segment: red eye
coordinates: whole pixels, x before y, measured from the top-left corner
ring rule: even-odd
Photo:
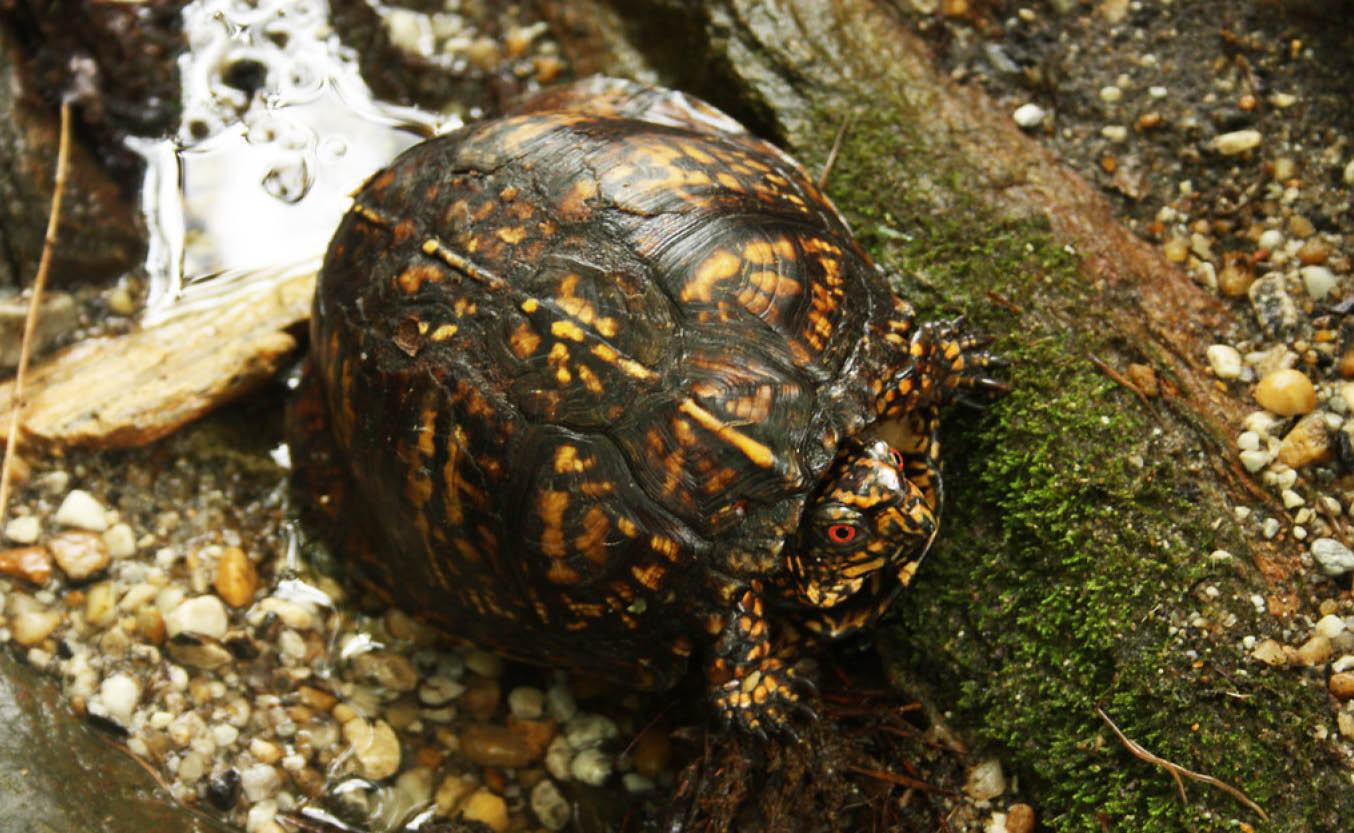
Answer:
[[[828,527],[827,534],[828,538],[834,543],[843,544],[852,542],[857,534],[857,529],[853,525],[847,524],[834,524]]]
[[[894,448],[890,447],[889,452],[895,467],[899,469],[903,469],[905,463],[904,458],[901,452]]]

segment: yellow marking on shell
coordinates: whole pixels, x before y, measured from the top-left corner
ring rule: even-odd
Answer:
[[[444,274],[439,268],[427,263],[419,263],[411,266],[402,271],[397,278],[397,283],[401,291],[411,295],[417,292],[424,283],[439,283],[443,280]]]
[[[842,575],[853,579],[875,571],[882,567],[884,563],[884,557],[878,557],[878,558],[845,568],[840,571]]]
[[[651,591],[657,590],[667,570],[660,565],[654,564],[649,566],[636,565],[631,567],[631,572],[637,582]]]
[[[520,227],[499,228],[496,232],[496,236],[504,242],[514,246],[519,243],[526,237],[526,228]]]
[[[544,528],[541,535],[541,549],[548,556],[554,559],[563,558],[567,553],[564,542],[563,525],[564,514],[569,504],[570,494],[564,491],[546,490],[541,493],[537,505],[538,515],[542,521]]]
[[[535,313],[539,307],[538,301],[533,298],[529,298],[522,301],[519,306],[522,311],[527,314],[530,315]]]
[[[715,284],[736,274],[742,266],[742,260],[737,254],[720,247],[707,257],[696,269],[694,273],[681,290],[680,297],[682,301],[698,300],[704,302],[711,302]]]
[[[670,560],[675,560],[679,552],[679,548],[676,542],[661,536],[655,535],[650,538],[650,548],[654,551],[666,557]]]
[[[582,521],[583,531],[575,540],[575,548],[591,561],[599,566],[605,566],[608,560],[606,544],[606,536],[610,528],[610,523],[604,511],[595,505],[589,508]]]
[[[559,206],[561,216],[571,220],[583,220],[590,214],[590,207],[586,204],[598,195],[597,181],[590,176],[585,176],[575,181],[573,185],[560,201]]]
[[[561,445],[556,448],[554,459],[554,471],[559,474],[576,473],[582,473],[584,469],[583,463],[579,460],[576,447],[571,445]]]
[[[528,322],[522,321],[509,336],[509,343],[515,355],[521,359],[525,359],[536,351],[542,340]]]
[[[702,150],[694,144],[684,142],[679,144],[680,149],[684,154],[702,165],[708,165],[712,164],[716,161],[714,157]]]
[[[414,222],[407,219],[396,224],[393,230],[393,241],[395,245],[400,245],[406,242],[414,236],[416,229]]]
[[[458,317],[462,317],[475,314],[477,310],[477,305],[472,301],[466,298],[462,297],[457,299],[453,307],[454,314]]]
[[[742,257],[749,262],[761,265],[767,265],[775,262],[776,256],[771,244],[765,240],[753,240],[745,244],[741,251]]]
[[[547,116],[529,115],[510,117],[499,122],[502,127],[510,128],[497,138],[498,145],[510,153],[514,153],[522,149],[525,144],[551,131],[577,123],[586,117],[579,114],[556,112]]]
[[[566,338],[576,342],[582,342],[585,337],[585,333],[578,325],[571,321],[565,320],[557,320],[551,323],[551,334],[558,338]]]
[[[458,326],[453,324],[441,324],[430,334],[430,339],[435,342],[445,341],[455,335],[458,330]]]
[[[517,187],[513,185],[506,185],[499,193],[499,199],[506,202],[515,199],[519,191]]]
[[[712,414],[688,398],[683,400],[679,406],[679,410],[690,417],[698,424],[714,433],[722,440],[738,449],[755,465],[761,468],[768,468],[772,466],[776,457],[770,448],[722,422]]]
[[[600,335],[607,338],[612,338],[618,333],[619,329],[618,323],[616,319],[611,317],[604,317],[596,320],[595,324],[595,328]]]
[[[568,585],[576,584],[580,578],[579,572],[567,566],[563,560],[555,559],[550,562],[546,576],[547,580],[555,584]],[[581,626],[587,623],[574,623]]]
[[[647,381],[656,379],[657,375],[641,364],[627,357],[622,356],[613,348],[608,345],[599,343],[592,346],[591,352],[604,362],[618,368],[623,372],[635,378]]]
[[[604,386],[602,382],[592,370],[587,365],[580,364],[576,366],[577,374],[585,387],[591,394],[599,394],[603,392]]]
[[[718,183],[729,190],[741,193],[746,190],[740,180],[728,173],[720,171],[715,178]]]
[[[614,490],[614,485],[609,481],[589,481],[580,485],[578,489],[581,493],[590,497],[601,497],[611,494]]]
[[[637,526],[630,519],[623,517],[616,518],[617,527],[622,534],[629,538],[635,538],[638,532]]]
[[[503,289],[507,286],[504,281],[481,268],[463,256],[451,250],[440,241],[435,238],[428,238],[421,245],[421,251],[427,256],[436,257],[463,274],[494,289]],[[466,244],[467,251],[474,251],[473,239]]]
[[[390,225],[390,220],[376,210],[364,204],[355,202],[350,208],[350,212],[363,219],[374,224],[381,225]]]

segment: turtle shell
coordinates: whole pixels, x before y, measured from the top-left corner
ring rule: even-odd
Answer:
[[[350,487],[350,507],[372,530],[370,551],[353,553],[388,599],[447,629],[529,661],[573,667],[648,689],[670,686],[702,643],[718,640],[742,612],[748,640],[763,606],[791,611],[814,591],[796,583],[791,556],[807,501],[821,485],[842,444],[932,382],[915,360],[911,308],[893,295],[834,207],[795,161],[708,105],[672,91],[594,78],[541,96],[510,113],[416,145],[364,184],[333,238],[320,277],[312,321],[313,371]],[[895,581],[870,587],[872,611],[896,589]],[[928,484],[919,499],[938,505],[938,484]]]

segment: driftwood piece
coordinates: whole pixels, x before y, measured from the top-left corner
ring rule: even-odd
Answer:
[[[269,379],[298,347],[298,339],[287,330],[308,317],[314,282],[314,269],[305,267],[256,276],[245,284],[221,287],[217,297],[186,303],[169,318],[124,335],[90,338],[57,353],[32,370],[26,383],[23,428],[26,440],[35,444],[103,448],[139,446],[154,442],[207,412],[250,391]],[[7,413],[13,398],[13,382],[0,386],[0,410]]]

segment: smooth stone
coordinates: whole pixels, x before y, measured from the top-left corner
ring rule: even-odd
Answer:
[[[1016,124],[1023,128],[1029,129],[1037,126],[1044,120],[1046,113],[1042,107],[1032,103],[1028,103],[1019,107],[1013,112],[1012,117]]]
[[[1256,386],[1254,393],[1256,401],[1267,410],[1281,416],[1294,416],[1308,413],[1316,406],[1316,397],[1315,390],[1310,380],[1302,372],[1292,369],[1280,369],[1267,374]]]
[[[1325,419],[1321,412],[1316,412],[1303,417],[1281,441],[1276,458],[1282,463],[1296,469],[1314,463],[1326,460],[1330,455],[1330,441]]]
[[[259,581],[257,570],[244,551],[238,547],[226,547],[218,559],[213,586],[219,596],[229,605],[236,608],[244,607],[251,601],[257,589]]]
[[[0,574],[21,578],[36,585],[43,585],[50,579],[52,571],[52,558],[45,547],[34,545],[0,551]]]
[[[342,729],[344,737],[350,744],[365,776],[374,780],[380,780],[395,774],[399,770],[400,758],[400,746],[393,729],[382,719],[369,724],[364,718],[356,717],[344,723]]]
[[[136,553],[136,543],[135,534],[127,523],[117,523],[107,529],[103,534],[104,542],[112,559],[119,560],[130,557]]]
[[[32,544],[37,541],[41,531],[41,524],[36,516],[27,515],[13,518],[5,524],[4,534],[5,538],[12,543],[24,545]]]
[[[217,639],[224,637],[228,626],[228,616],[222,600],[215,596],[200,596],[185,600],[175,607],[164,617],[167,634],[172,637],[185,632],[197,634]]]
[[[1323,299],[1337,284],[1338,280],[1330,269],[1322,265],[1309,265],[1303,267],[1298,271],[1303,282],[1308,296],[1315,300]]]
[[[133,713],[139,699],[141,691],[140,686],[136,680],[126,673],[119,673],[110,676],[103,681],[100,687],[99,695],[108,717],[125,727],[130,726]]]
[[[571,807],[552,780],[545,777],[532,788],[529,797],[530,807],[543,826],[550,830],[562,830],[568,823],[572,814]]]
[[[93,532],[104,532],[108,526],[106,510],[93,496],[82,490],[76,489],[69,492],[63,500],[54,517],[55,522],[61,525]]]
[[[1257,129],[1245,129],[1217,135],[1213,142],[1214,149],[1219,153],[1225,155],[1236,155],[1259,146],[1263,137]]]
[[[509,827],[507,805],[503,798],[484,788],[480,788],[471,793],[462,806],[459,815],[467,821],[480,822],[496,833],[506,833]]]
[[[1230,345],[1216,344],[1209,346],[1206,350],[1206,357],[1216,376],[1221,379],[1234,379],[1240,377],[1242,366],[1242,359],[1240,353]]]
[[[1318,538],[1311,543],[1311,552],[1314,559],[1328,576],[1337,576],[1354,571],[1354,552],[1337,540],[1329,538]]]
[[[570,764],[570,773],[575,780],[594,786],[600,786],[610,777],[612,770],[612,762],[610,757],[600,749],[590,748],[581,751],[575,756]]]
[[[977,801],[990,800],[1002,794],[1006,788],[1006,781],[999,759],[988,759],[977,764],[971,769],[964,787],[965,793],[971,798]]]
[[[107,567],[111,559],[106,545],[101,535],[86,531],[76,530],[62,533],[52,537],[48,543],[48,547],[56,563],[71,581],[80,581]]]

